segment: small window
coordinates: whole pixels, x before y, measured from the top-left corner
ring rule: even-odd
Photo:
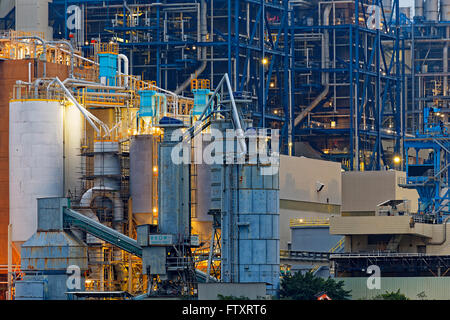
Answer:
[[[417,251],[418,253],[425,254],[426,252],[426,246],[424,245],[418,245],[417,247]]]

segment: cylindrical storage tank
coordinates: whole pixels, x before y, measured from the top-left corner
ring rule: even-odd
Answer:
[[[423,12],[424,6],[424,0],[415,0],[415,16],[419,16],[423,17],[424,15],[424,10]]]
[[[441,21],[450,21],[450,0],[441,0],[440,4],[441,16]]]
[[[12,241],[21,242],[28,240],[37,230],[37,198],[50,197],[62,197],[64,192],[63,175],[63,107],[58,101],[27,100],[23,101],[10,101],[9,150],[9,188],[10,222],[12,226]]]
[[[194,234],[200,235],[201,239],[204,240],[210,239],[211,235],[213,217],[208,213],[211,207],[211,193],[210,189],[211,181],[211,166],[202,159],[201,163],[195,164],[195,171],[191,179],[191,189],[192,191],[191,200],[194,204],[192,212],[192,230]],[[199,134],[198,138],[202,139],[202,147],[201,152],[203,152],[211,142],[210,133],[204,131],[201,136]]]
[[[424,9],[425,19],[428,21],[438,21],[438,0],[425,0],[425,4]]]
[[[113,190],[120,190],[120,180],[121,174],[119,154],[119,143],[116,141],[94,141],[94,165],[95,187],[104,187],[109,188]]]
[[[185,155],[182,148],[173,150],[181,145],[173,135],[179,133],[177,130],[182,128],[183,124],[167,124],[162,126],[164,129],[164,137],[160,144],[158,165],[159,169],[158,188],[159,193],[158,198],[159,205],[158,220],[160,233],[174,235],[174,239],[179,243],[184,241],[190,239],[190,210],[189,195],[190,191],[189,180],[189,167],[188,162],[183,161],[182,155]],[[189,162],[190,149],[187,147],[187,159]]]
[[[280,258],[279,251],[280,236],[279,231],[279,181],[278,168],[269,168],[258,163],[252,164],[248,163],[242,164],[233,163],[227,165],[215,164],[211,165],[211,208],[221,212],[221,237],[222,241],[221,262],[221,276],[223,282],[252,283],[258,282],[266,283],[268,294],[275,295],[279,287]],[[231,121],[214,120],[211,125],[211,132],[217,129],[224,133],[228,129],[234,129]],[[227,145],[227,137],[223,133],[223,151],[229,152]],[[238,150],[236,139],[234,139],[235,150]]]
[[[71,104],[65,106],[64,111],[64,168],[65,173],[64,184],[65,182],[64,190],[65,196],[74,195],[79,196],[82,189],[82,174],[81,170],[82,164],[82,158],[80,155],[80,149],[83,137],[82,137],[84,126],[84,118],[76,106]]]
[[[132,201],[132,213],[137,225],[148,224],[154,224],[153,213],[153,208],[157,208],[158,204],[153,202],[153,180],[154,174],[157,174],[157,163],[153,164],[153,151],[154,135],[137,135],[130,138],[130,194]],[[154,166],[156,167],[156,172],[152,171]]]

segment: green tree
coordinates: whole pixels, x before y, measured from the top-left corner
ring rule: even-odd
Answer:
[[[226,296],[219,294],[218,295],[218,299],[221,300],[251,300],[247,297],[243,296],[236,297],[238,296],[229,295],[231,296]]]
[[[387,290],[384,294],[380,294],[374,297],[373,299],[376,300],[409,300],[409,298],[405,295],[399,291],[401,290],[399,289],[398,288],[397,292],[391,291],[393,292],[388,292]]]
[[[345,290],[343,289],[344,281],[337,281],[331,278],[325,279],[315,276],[310,272],[303,274],[300,272],[284,276],[280,285],[280,299],[307,300],[315,300],[317,299],[316,295],[324,291],[332,300],[346,300],[350,298],[350,291]]]

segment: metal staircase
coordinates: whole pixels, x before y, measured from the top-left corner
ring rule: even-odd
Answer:
[[[336,244],[336,245],[327,252],[330,254],[340,252],[343,250],[345,241],[345,237],[342,237]],[[318,271],[321,266],[322,265],[316,265],[309,271],[314,274]]]

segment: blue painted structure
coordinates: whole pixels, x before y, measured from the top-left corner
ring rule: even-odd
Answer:
[[[155,114],[155,102],[153,98],[154,96],[157,92],[154,90],[139,90],[138,93],[140,97],[140,107],[138,115],[140,117],[153,117]]]
[[[294,251],[324,252],[327,252],[335,246],[341,240],[342,236],[340,235],[330,235],[329,230],[329,226],[295,226],[291,228],[291,250]]]
[[[423,130],[416,132],[416,137],[404,139],[404,152],[407,159],[406,164],[406,183],[400,185],[403,187],[416,189],[419,195],[419,205],[418,214],[429,219],[433,222],[440,223],[450,214],[450,209],[449,178],[448,167],[450,164],[450,135],[440,119],[435,114],[439,109],[426,107],[423,111]],[[424,150],[428,153],[428,157],[421,162],[419,155],[423,158],[423,154],[418,154]],[[410,154],[410,149],[415,153],[412,157]]]
[[[198,52],[205,49],[216,61],[209,61],[202,74],[208,77],[212,74],[211,85],[217,84],[223,74],[228,73],[237,92],[244,94],[249,91],[255,99],[251,109],[259,127],[268,127],[274,123],[283,125],[282,144],[287,149],[287,141],[289,118],[289,74],[291,55],[289,20],[291,16],[287,0],[278,1],[274,0],[259,1],[251,0],[214,0],[214,14],[208,14],[206,30],[207,34],[198,36],[200,23],[201,17],[196,10],[210,9],[211,1],[185,0],[162,1],[156,5],[148,6],[148,0],[134,0],[132,6],[124,0],[54,0],[51,4],[53,13],[55,38],[60,37],[59,31],[68,39],[69,32],[65,25],[67,18],[67,7],[76,4],[90,12],[91,19],[96,21],[84,32],[87,40],[100,38],[102,42],[109,42],[113,36],[125,40],[118,43],[122,53],[127,54],[134,65],[135,74],[143,75],[143,79],[155,80],[157,86],[173,91],[202,65],[203,54]],[[165,18],[178,13],[183,13],[184,27],[179,23],[164,23]],[[130,10],[136,5],[140,7],[139,16],[130,18]],[[273,115],[273,109],[281,107],[284,111],[281,116]],[[249,34],[243,39],[247,26],[247,7],[249,11]],[[275,79],[279,85],[275,88],[269,85]],[[268,59],[267,66],[260,63],[264,57]],[[92,48],[87,44],[83,49],[87,52]],[[211,26],[209,16],[215,20]],[[117,19],[121,20],[117,23],[113,23]]]
[[[118,62],[118,56],[117,54],[109,53],[100,53],[99,55],[98,53],[99,63],[99,80],[102,81],[102,79],[106,79],[106,84],[111,86],[115,86],[116,84],[116,78]]]
[[[191,112],[193,116],[200,116],[203,111],[212,93],[210,89],[193,89],[192,91],[194,95],[194,104],[193,108]]]

